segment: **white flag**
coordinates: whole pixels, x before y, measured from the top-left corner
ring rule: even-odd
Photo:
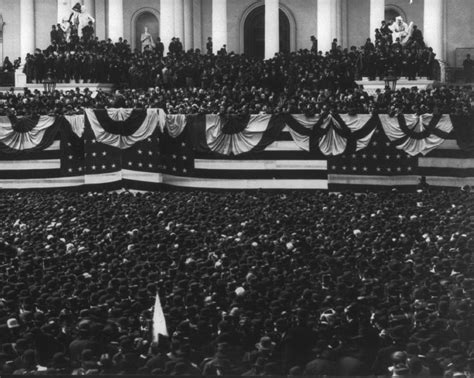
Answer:
[[[158,343],[158,335],[168,336],[168,334],[165,317],[163,311],[158,292],[156,296],[153,315],[153,325],[152,323],[153,341]]]

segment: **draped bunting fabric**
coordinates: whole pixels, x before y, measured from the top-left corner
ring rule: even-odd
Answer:
[[[313,136],[314,140],[313,145],[317,142],[319,148],[324,155],[329,156],[341,155],[345,152],[354,152],[366,148],[373,134],[377,125],[377,119],[368,115],[338,115],[329,114],[325,117],[322,117],[320,121],[313,130]]]
[[[123,136],[106,133],[105,130],[96,125],[93,126],[94,121],[90,119],[95,115],[93,111],[91,116],[86,109],[87,119],[90,121],[86,123],[83,139],[84,145],[84,178],[85,184],[95,184],[99,176],[101,181],[112,182],[120,182],[122,179],[123,155],[124,145],[122,141]],[[98,135],[103,137],[105,133],[109,136],[102,139]],[[98,129],[104,131],[99,134]],[[105,110],[102,113],[106,115]]]
[[[50,147],[60,129],[61,122],[55,117],[45,116],[17,119],[13,117],[0,116],[0,152],[14,154],[42,150]]]
[[[156,128],[159,127],[159,115],[157,109],[148,109],[144,111],[135,110],[129,114],[124,112],[113,117],[123,119],[119,121],[113,120],[106,111],[96,111],[86,108],[85,113],[97,141],[104,144],[122,149],[126,149],[131,147],[138,142],[147,139],[154,133]],[[127,118],[124,117],[128,114]]]
[[[344,125],[345,123],[352,133],[349,139],[356,140],[356,144],[355,149],[357,151],[361,150],[367,147],[371,140],[377,126],[376,122],[371,115],[367,114],[354,115],[344,114],[339,115]]]
[[[326,131],[323,136],[319,138],[319,148],[322,153],[326,156],[335,155],[339,155],[343,153],[346,149],[347,145],[347,138],[344,138],[343,136],[341,124],[334,118],[331,116],[326,117],[322,123],[319,127],[323,130]]]
[[[318,122],[320,118],[319,116],[315,117],[308,117],[304,115],[289,115],[291,114],[285,116],[285,123],[293,140],[298,147],[305,151],[310,151],[310,138],[314,127]]]
[[[70,127],[72,130],[79,138],[83,136],[84,132],[85,124],[85,116],[81,114],[82,115],[68,115],[64,116],[68,123],[69,123]]]
[[[231,121],[218,115],[207,115],[203,116],[195,116],[192,120],[192,126],[188,128],[191,136],[190,139],[193,143],[196,150],[200,152],[206,152],[210,151],[218,154],[230,156],[260,151],[275,141],[278,134],[280,134],[284,127],[284,123],[282,117],[274,117],[270,115],[253,115],[249,117],[236,117]]]
[[[221,117],[216,115],[166,115],[161,109],[139,110],[88,110],[82,115],[54,117],[44,116],[17,118],[0,117],[0,188],[12,188],[75,187],[85,185],[106,185],[114,189],[123,187],[153,189],[159,182],[175,186],[210,188],[297,188],[343,190],[355,186],[363,190],[376,185],[384,186],[417,185],[420,176],[425,176],[429,185],[448,186],[474,185],[474,135],[472,117],[440,115],[408,115],[391,118],[387,116],[322,114],[314,117],[299,115],[262,115]]]
[[[285,122],[294,141],[299,147],[306,151],[318,149],[326,156],[341,154],[349,149],[357,151],[366,147],[370,141],[376,126],[376,121],[369,115],[334,115],[328,114],[323,116],[308,117],[304,115],[285,115]]]
[[[163,109],[159,108],[158,111],[158,116],[160,129],[162,133],[164,132],[167,122],[167,115]],[[185,117],[184,115],[180,115],[180,116]]]
[[[392,143],[399,149],[404,151],[410,155],[415,156],[419,154],[425,155],[440,146],[453,130],[453,126],[449,115],[432,115],[428,114],[420,115],[409,114],[396,117],[391,117],[385,114],[379,115],[384,132]]]
[[[187,122],[187,119],[185,115],[169,115],[164,119],[164,123],[168,132],[169,136],[176,138],[180,136],[184,130]],[[163,129],[162,132],[164,131]]]
[[[61,169],[63,176],[69,177],[70,176],[78,176],[84,174],[85,162],[85,145],[84,141],[85,125],[85,119],[84,115],[64,116],[63,128],[61,128],[60,139],[61,163]]]
[[[271,115],[259,115],[248,118],[235,118],[231,120],[223,118],[217,115],[210,115],[206,117],[206,138],[208,146],[213,151],[225,155],[238,155],[252,150],[261,140],[271,118]]]
[[[117,121],[125,121],[130,118],[131,114],[133,113],[133,109],[130,109],[118,108],[116,109],[107,109],[107,114],[112,120]]]

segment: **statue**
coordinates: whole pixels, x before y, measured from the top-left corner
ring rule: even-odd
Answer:
[[[149,32],[148,30],[148,26],[146,26],[144,27],[144,31],[141,35],[141,49],[143,53],[147,47],[151,50],[152,49],[156,46],[152,36]]]
[[[72,24],[76,26],[79,38],[83,36],[83,29],[89,25],[89,22],[95,23],[95,19],[88,13],[86,7],[78,3],[72,8],[72,13],[69,20]]]
[[[71,31],[72,33],[71,26],[72,28],[71,23],[69,20],[70,19],[62,19],[60,26],[64,34],[64,37],[65,41],[69,43],[71,38]]]
[[[413,31],[413,22],[410,22],[409,26],[406,22],[404,22],[402,16],[397,16],[399,17],[396,17],[395,21],[390,27],[393,33],[392,35],[394,42],[398,38],[401,44],[404,45],[407,43],[411,36]]]

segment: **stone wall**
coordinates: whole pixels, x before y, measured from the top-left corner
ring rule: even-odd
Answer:
[[[445,21],[446,33],[446,40],[447,61],[450,67],[455,67],[455,54],[456,48],[470,48],[474,47],[474,0],[456,0],[454,1],[450,1],[449,6],[447,6],[447,16]]]

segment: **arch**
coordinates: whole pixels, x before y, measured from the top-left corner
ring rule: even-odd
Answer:
[[[387,4],[385,7],[385,20],[387,21],[391,19],[395,19],[396,15],[402,16],[403,19],[406,23],[407,19],[407,16],[404,10],[398,6],[393,4]]]
[[[285,5],[280,3],[279,7],[280,11],[280,18],[282,11],[288,21],[289,25],[289,47],[290,51],[296,51],[297,32],[296,21],[294,16],[290,9]],[[245,23],[248,16],[254,11],[258,8],[264,6],[264,2],[260,0],[256,1],[245,9],[240,19],[239,34],[239,52],[244,54],[245,42]]]
[[[137,24],[143,16],[149,15],[153,15],[156,19],[157,23],[157,32],[152,34],[155,39],[160,36],[159,33],[160,27],[159,29],[160,23],[160,12],[153,8],[148,7],[144,7],[139,9],[132,15],[130,24],[131,38],[130,42],[132,49],[138,48],[141,46],[137,44],[137,38],[139,38],[137,31]]]

